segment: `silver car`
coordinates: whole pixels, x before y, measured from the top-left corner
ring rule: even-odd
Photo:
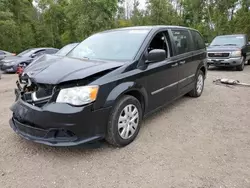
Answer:
[[[11,53],[6,51],[0,50],[0,60],[1,60],[6,57],[11,56],[15,56],[15,54]]]

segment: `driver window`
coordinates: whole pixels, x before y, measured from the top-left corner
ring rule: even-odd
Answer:
[[[151,42],[148,48],[148,52],[149,52],[154,49],[162,49],[166,51],[166,58],[170,57],[169,44],[168,46],[169,42],[168,44],[167,39],[164,33],[165,32],[161,32],[157,34],[156,35]]]

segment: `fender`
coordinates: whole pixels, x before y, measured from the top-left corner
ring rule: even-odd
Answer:
[[[198,70],[200,70],[203,66],[205,70],[205,75],[204,75],[206,79],[207,71],[207,69],[206,62],[203,62],[207,60],[202,60],[204,61],[200,62],[197,68],[196,72],[197,74]]]
[[[126,82],[118,85],[114,88],[113,89],[109,94],[104,105],[104,107],[109,107],[113,105],[117,100],[118,99],[125,94],[131,92],[136,92],[141,93],[139,94],[143,97],[145,108],[144,106],[144,110],[147,109],[148,103],[148,96],[146,91],[145,88],[139,85],[134,82]]]

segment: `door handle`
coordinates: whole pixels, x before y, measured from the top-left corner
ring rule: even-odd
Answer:
[[[174,67],[178,66],[178,63],[174,63],[176,64],[173,64],[170,66]]]
[[[181,61],[180,64],[182,65],[186,63],[185,61]]]

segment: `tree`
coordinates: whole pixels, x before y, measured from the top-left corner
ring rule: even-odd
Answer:
[[[174,5],[169,2],[171,1],[165,0],[148,0],[147,7],[147,13],[149,17],[149,21],[151,25],[161,25],[159,24],[168,25],[178,25],[182,23],[180,16],[177,13],[173,6]]]
[[[69,43],[83,40],[91,34],[108,29],[119,27],[124,27],[142,25],[181,25],[194,28],[200,31],[203,35],[206,41],[210,42],[216,35],[238,33],[246,33],[250,36],[250,0],[148,0],[145,9],[141,11],[139,4],[139,0],[0,0],[0,48],[17,53],[31,47],[37,47],[50,46],[59,48]]]

